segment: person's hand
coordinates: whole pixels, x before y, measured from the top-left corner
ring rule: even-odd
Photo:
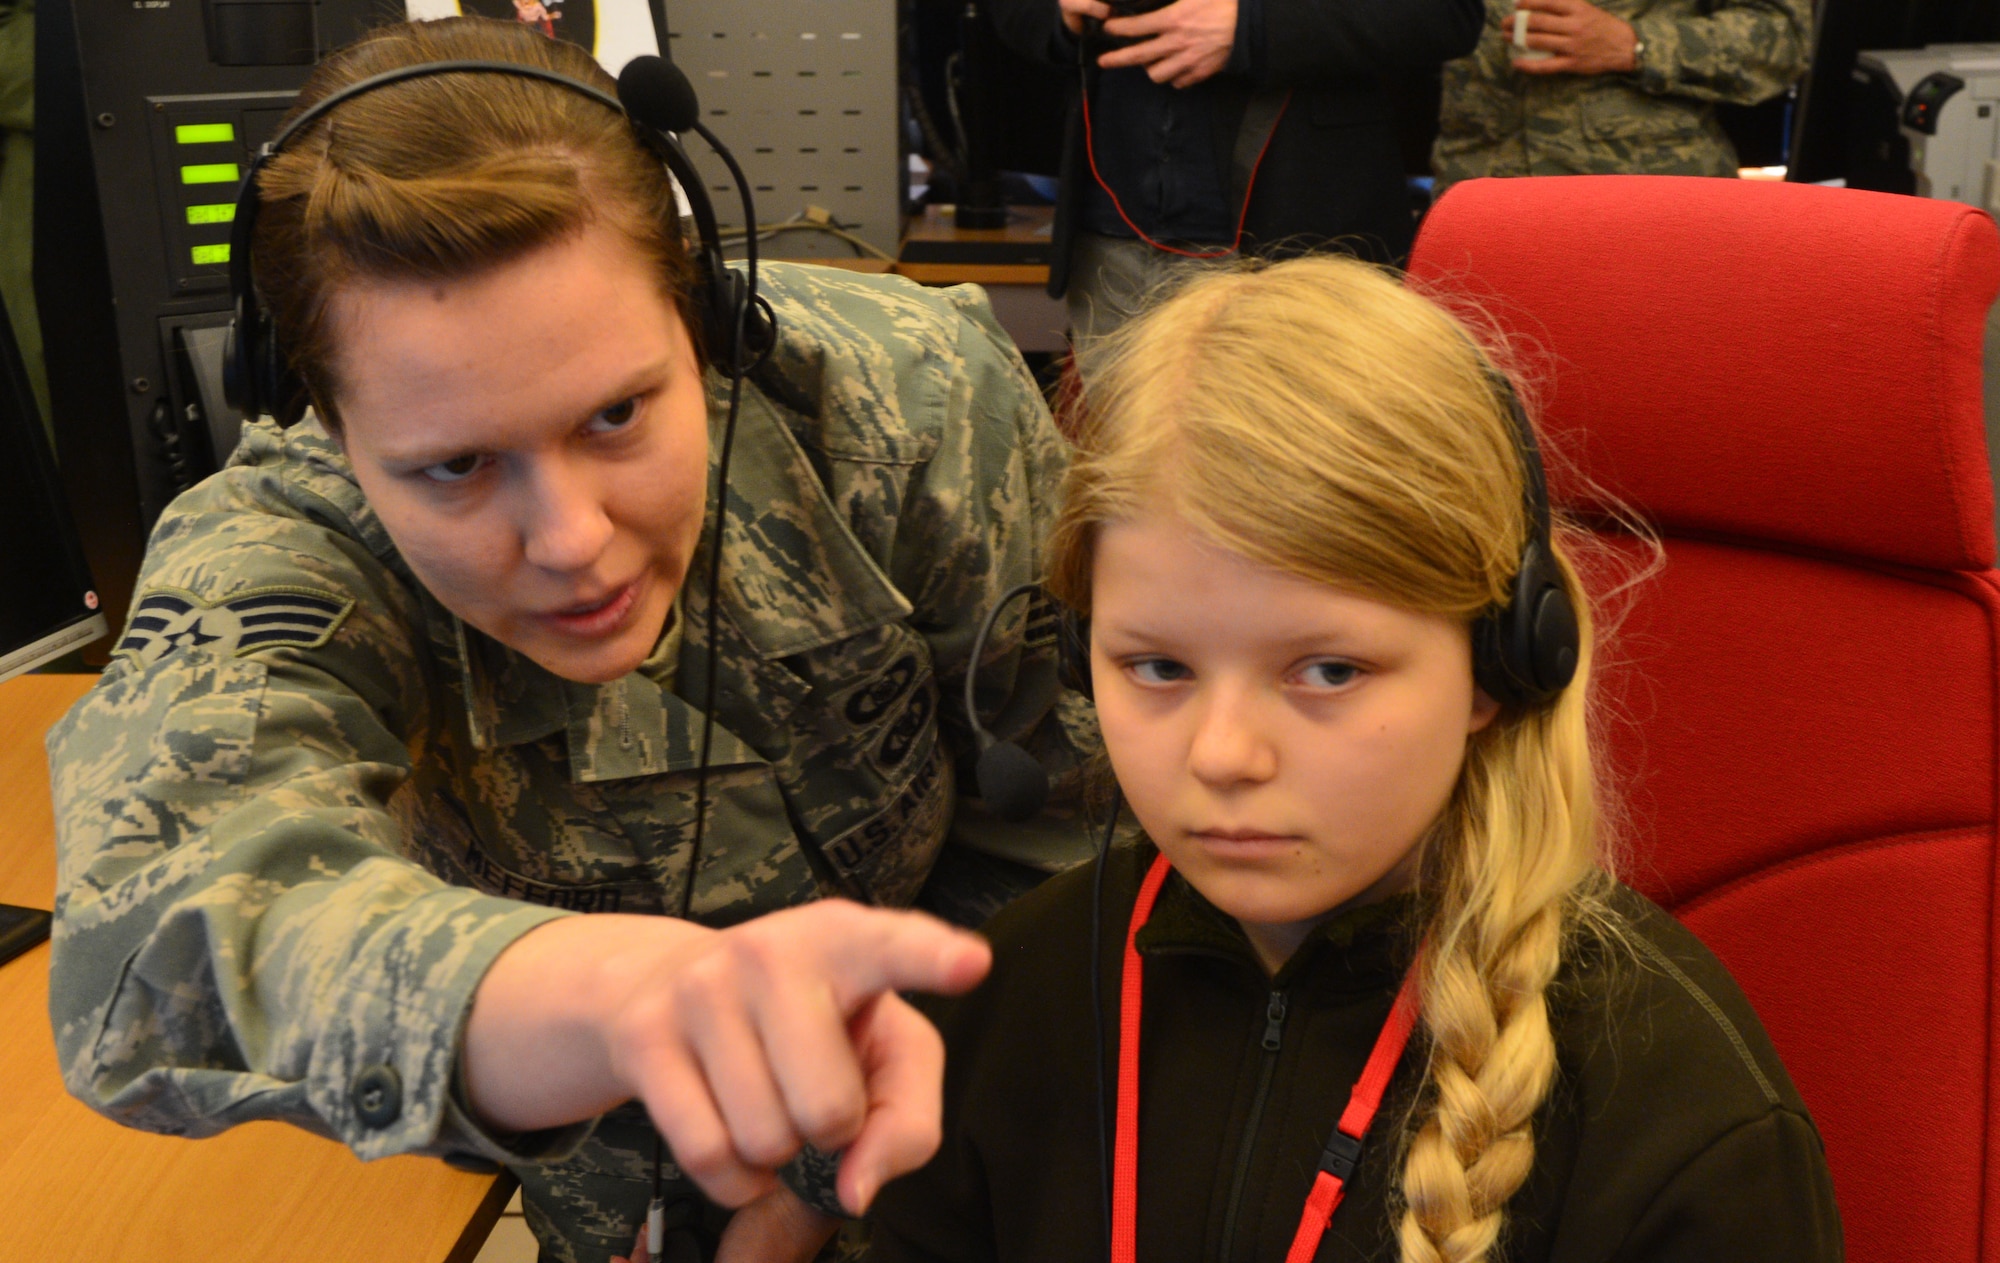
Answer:
[[[670,1146],[676,1165],[718,1203],[739,1207],[778,1188],[773,1172],[809,1141],[826,1152],[844,1151],[836,1185],[843,1204],[859,1215],[885,1182],[926,1162],[940,1142],[943,1048],[936,1030],[894,992],[908,989],[958,994],[978,983],[991,963],[986,942],[919,913],[886,911],[830,900],[761,917],[720,932],[669,918],[604,914],[553,920],[523,936],[498,956],[476,992],[463,1047],[463,1083],[476,1116],[507,1132],[537,1130],[592,1118],[628,1098],[640,1098]]]
[[[1142,41],[1102,54],[1097,63],[1104,69],[1143,66],[1152,81],[1183,89],[1207,80],[1225,67],[1232,51],[1237,23],[1237,0],[1179,0],[1162,8],[1136,16],[1112,18],[1103,24],[1106,35]],[[1089,0],[1062,0],[1066,22],[1070,4]]]
[[[739,1210],[725,1227],[714,1263],[809,1263],[839,1227],[839,1221],[817,1212],[783,1185]]]
[[[1111,16],[1111,8],[1100,0],[1059,0],[1060,19],[1072,37],[1081,35],[1085,19],[1103,20]]]
[[[840,1225],[838,1220],[823,1215],[803,1202],[787,1188],[782,1186],[743,1207],[732,1217],[719,1242],[715,1263],[810,1263]],[[641,1223],[629,1257],[613,1257],[610,1263],[651,1263],[647,1226]]]
[[[1554,54],[1547,59],[1512,62],[1521,73],[1543,75],[1564,73],[1587,75],[1636,71],[1638,38],[1630,24],[1583,0],[1516,0],[1516,8],[1530,13],[1526,39],[1527,46]],[[1505,27],[1511,36],[1512,18]]]

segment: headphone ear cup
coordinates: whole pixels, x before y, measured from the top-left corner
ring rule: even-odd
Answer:
[[[1529,544],[1515,578],[1512,599],[1505,609],[1489,610],[1477,619],[1472,628],[1474,677],[1479,686],[1504,706],[1536,705],[1555,697],[1573,680],[1580,657],[1580,628],[1574,605],[1562,583],[1560,573],[1538,544]]]
[[[1473,678],[1478,687],[1503,707],[1517,707],[1523,701],[1516,678],[1505,660],[1504,646],[1507,636],[1502,627],[1512,610],[1490,609],[1481,614],[1471,625]]]
[[[1542,589],[1532,604],[1532,619],[1529,643],[1533,679],[1543,697],[1554,697],[1574,679],[1580,661],[1580,630],[1575,610],[1568,594],[1559,583],[1551,583]]]
[[[247,417],[255,415],[254,401],[251,397],[250,375],[246,368],[245,337],[243,333],[243,317],[240,308],[229,324],[222,361],[222,375],[224,398],[229,404]]]
[[[254,353],[252,365],[261,411],[277,417],[284,413],[296,398],[302,386],[297,377],[289,371],[288,358],[279,345],[268,316],[260,313],[256,321],[258,335],[253,345]]]

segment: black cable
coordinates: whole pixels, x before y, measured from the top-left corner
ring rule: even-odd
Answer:
[[[706,670],[704,684],[703,718],[699,748],[694,832],[679,917],[689,920],[697,868],[704,838],[708,796],[708,780],[719,669],[719,579],[727,514],[728,474],[744,372],[731,372],[730,399],[717,466],[716,519],[709,561],[709,600],[706,615]],[[738,345],[732,349],[735,364],[741,365],[740,339],[747,322],[748,303],[739,308],[737,325]]]
[[[1105,1239],[1108,1252],[1112,1228],[1112,1176],[1106,1104],[1107,1087],[1105,1078],[1106,1042],[1102,989],[1101,958],[1102,910],[1104,873],[1122,804],[1122,797],[1114,783],[1110,814],[1093,873],[1090,943],[1090,977],[1095,1043],[1096,1098]]]
[[[976,705],[975,686],[985,647],[1000,616],[1009,605],[1021,596],[1033,592],[1041,586],[1037,580],[1017,585],[1006,591],[987,613],[976,633],[963,687],[963,705],[970,725],[978,734],[982,727]]]

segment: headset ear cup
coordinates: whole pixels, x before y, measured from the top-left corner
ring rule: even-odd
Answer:
[[[1554,698],[1573,680],[1580,658],[1580,628],[1575,607],[1561,581],[1560,571],[1538,545],[1532,544],[1525,550],[1508,607],[1484,613],[1472,626],[1475,680],[1489,695],[1505,706],[1536,705]]]
[[[1507,638],[1501,624],[1511,611],[1491,608],[1474,620],[1471,630],[1473,675],[1478,687],[1503,707],[1520,705],[1521,697],[1517,681],[1504,659],[1504,643]]]
[[[279,345],[268,317],[260,313],[256,320],[258,335],[253,345],[255,353],[252,364],[261,412],[276,416],[287,408],[298,392],[299,384],[290,372],[287,358]]]
[[[225,342],[222,364],[223,391],[226,402],[246,416],[254,416],[253,401],[249,394],[249,375],[245,367],[244,340],[241,333],[243,318],[240,308],[231,321]]]
[[[1539,691],[1547,698],[1563,690],[1574,678],[1580,659],[1580,631],[1574,607],[1567,592],[1558,584],[1550,584],[1542,590],[1534,602],[1530,638],[1532,677]]]

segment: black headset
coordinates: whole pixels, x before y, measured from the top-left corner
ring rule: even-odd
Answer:
[[[663,161],[684,194],[696,225],[699,245],[690,253],[700,289],[697,304],[704,349],[723,374],[738,380],[768,354],[775,341],[775,320],[769,306],[756,295],[756,245],[754,231],[749,237],[743,274],[725,264],[717,221],[700,176],[674,134],[691,130],[700,135],[727,165],[739,189],[748,226],[756,223],[748,182],[730,151],[700,122],[697,98],[684,73],[663,58],[643,55],[628,63],[618,77],[618,96],[542,67],[500,61],[446,60],[403,67],[365,78],[334,92],[297,114],[255,156],[239,188],[232,225],[229,261],[233,314],[223,362],[225,396],[249,418],[266,413],[296,420],[304,389],[255,290],[251,257],[260,173],[298,134],[350,99],[397,83],[449,74],[500,74],[546,82],[586,97],[628,117],[640,141]]]
[[[1552,700],[1574,679],[1580,656],[1580,630],[1576,609],[1563,582],[1551,541],[1551,513],[1544,468],[1536,433],[1509,379],[1490,365],[1487,371],[1495,393],[1509,414],[1523,477],[1523,496],[1529,527],[1507,605],[1490,608],[1475,620],[1472,631],[1474,681],[1493,699],[1510,708],[1536,707]]]
[[[731,382],[728,409],[717,461],[715,502],[717,515],[710,558],[707,642],[712,662],[706,676],[698,771],[695,831],[679,915],[688,918],[704,835],[717,673],[712,665],[718,633],[719,581],[730,461],[743,381],[776,345],[776,318],[768,302],[757,293],[756,214],[748,180],[727,146],[700,121],[698,100],[684,73],[662,57],[647,55],[630,60],[619,75],[617,96],[542,67],[502,61],[449,59],[398,68],[360,80],[328,95],[291,119],[256,155],[239,189],[231,234],[230,275],[234,312],[223,363],[226,397],[248,417],[270,412],[286,421],[297,420],[305,387],[278,340],[271,316],[258,300],[250,261],[254,224],[260,200],[257,185],[262,170],[301,131],[354,97],[401,82],[450,74],[497,74],[545,82],[589,98],[628,118],[640,142],[663,161],[687,200],[700,239],[691,256],[700,289],[697,306],[708,358]],[[743,273],[725,264],[716,217],[700,176],[674,133],[697,132],[727,166],[738,188],[748,232]]]

